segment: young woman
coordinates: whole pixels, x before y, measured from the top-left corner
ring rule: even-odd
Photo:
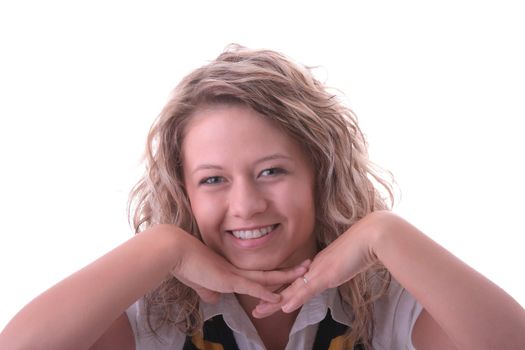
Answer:
[[[390,187],[368,160],[366,143],[352,112],[305,69],[276,52],[231,46],[213,62],[196,70],[181,81],[149,133],[145,174],[132,193],[132,209],[136,236],[39,296],[16,315],[0,335],[0,348],[81,349],[220,349],[381,349],[525,349],[525,311],[509,295],[424,235],[415,227],[389,211]]]

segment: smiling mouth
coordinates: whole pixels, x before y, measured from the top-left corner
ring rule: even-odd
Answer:
[[[227,231],[237,238],[243,240],[256,239],[265,236],[276,228],[280,224],[273,224],[275,225],[271,225],[264,227],[252,230],[237,230]]]

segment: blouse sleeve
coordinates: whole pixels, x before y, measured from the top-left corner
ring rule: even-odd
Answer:
[[[144,303],[142,299],[140,299],[129,307],[126,311],[127,316],[133,332],[135,340],[135,350],[163,350],[182,349],[185,341],[185,335],[177,329],[173,327],[171,328],[165,327],[158,330],[156,336],[149,328],[147,322],[147,317],[144,308]]]
[[[375,349],[403,350],[408,349],[415,349],[412,343],[412,330],[415,323],[423,308],[415,298],[395,280],[392,280],[387,294],[375,302],[374,309],[375,326],[374,330],[373,347]]]

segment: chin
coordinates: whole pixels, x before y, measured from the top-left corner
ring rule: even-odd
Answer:
[[[236,267],[242,270],[256,270],[267,271],[274,270],[282,268],[282,264],[275,262],[264,261],[258,260],[255,261],[250,259],[245,260],[235,259],[229,259],[230,263]]]

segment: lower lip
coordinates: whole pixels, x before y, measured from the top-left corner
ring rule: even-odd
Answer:
[[[252,248],[250,249],[258,248],[264,245],[275,236],[276,232],[280,229],[281,225],[280,224],[267,234],[261,237],[252,239],[240,239],[236,237],[231,233],[228,233],[229,238],[230,237],[234,244],[242,248]]]

